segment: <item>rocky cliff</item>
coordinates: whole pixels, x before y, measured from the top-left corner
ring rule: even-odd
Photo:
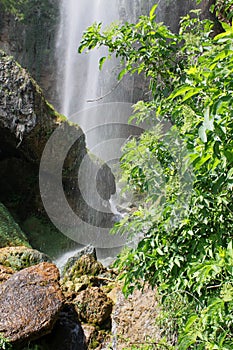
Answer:
[[[89,176],[100,167],[99,160],[91,160],[87,152],[85,142],[85,137],[81,129],[76,125],[72,125],[62,116],[58,114],[46,100],[40,88],[26,71],[11,57],[7,56],[4,52],[0,52],[0,202],[4,203],[28,234],[31,244],[41,250],[41,237],[45,237],[44,248],[52,247],[56,252],[56,244],[61,249],[68,245],[66,239],[47,219],[41,200],[39,188],[39,170],[41,158],[46,144],[55,130],[60,130],[61,136],[58,144],[52,144],[51,155],[47,162],[55,164],[59,162],[63,149],[71,139],[76,138],[67,151],[67,156],[62,159],[64,192],[70,205],[77,215],[94,220],[94,222],[104,224],[106,217],[95,217],[96,211],[88,207],[82,197],[77,180],[79,171],[79,166],[84,158],[89,160],[86,170]],[[102,176],[97,185],[103,201],[108,199],[115,189],[114,179],[108,167],[101,165]],[[54,186],[59,175],[50,174],[48,169],[48,176],[53,177],[51,183],[53,188],[49,189],[48,196],[58,190]],[[62,215],[62,205],[60,211],[57,215]]]
[[[24,16],[21,20],[5,11],[0,1],[0,48],[4,50],[8,55],[12,55],[23,67],[27,68],[33,77],[39,84],[44,91],[47,99],[56,106],[57,99],[56,96],[55,82],[56,78],[55,49],[57,26],[59,21],[59,11],[58,9],[59,1],[55,0],[45,0],[41,1],[37,0],[31,0],[22,2],[21,6]]]

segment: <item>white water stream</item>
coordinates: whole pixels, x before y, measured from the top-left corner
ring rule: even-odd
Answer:
[[[91,104],[86,101],[96,99],[97,93],[98,81],[102,78],[98,69],[98,60],[101,56],[103,52],[102,50],[91,52],[87,54],[80,55],[77,50],[83,33],[93,22],[102,22],[104,27],[112,22],[119,20],[117,0],[61,0],[60,7],[60,23],[57,44],[58,67],[59,81],[60,86],[59,91],[61,102],[61,113],[69,117],[89,106]]]

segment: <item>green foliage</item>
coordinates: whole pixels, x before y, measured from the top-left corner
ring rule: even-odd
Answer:
[[[216,0],[216,2],[215,7],[213,4],[212,9],[214,10],[215,8],[217,16],[221,19],[229,23],[233,22],[232,21],[233,13],[233,1],[231,0]]]
[[[9,340],[4,337],[0,334],[0,349],[6,350],[10,350],[12,349],[12,345],[10,344]]]
[[[7,11],[12,14],[16,16],[18,20],[24,21],[28,24],[34,20],[33,16],[37,18],[38,22],[42,16],[48,20],[53,21],[55,20],[55,16],[57,16],[57,12],[54,10],[50,0],[38,1],[40,0],[0,0],[0,4],[2,4],[5,11]]]
[[[136,104],[134,118],[139,122],[148,118],[155,126],[138,138],[131,140],[125,147],[122,163],[122,168],[129,189],[138,195],[137,209],[131,213],[115,226],[115,231],[143,236],[136,249],[129,249],[118,259],[117,263],[125,283],[123,290],[127,296],[135,287],[142,288],[146,282],[158,287],[162,297],[165,316],[170,320],[173,336],[166,334],[169,343],[180,349],[231,349],[233,342],[233,254],[232,246],[233,206],[232,190],[233,186],[233,85],[232,81],[233,63],[233,27],[226,23],[222,24],[224,32],[211,39],[211,22],[200,20],[198,10],[181,19],[181,26],[179,34],[172,34],[166,26],[155,22],[154,7],[148,17],[142,16],[136,24],[113,25],[108,31],[101,31],[101,24],[95,24],[85,32],[79,51],[101,46],[107,46],[110,56],[115,55],[120,58],[123,68],[119,78],[127,74],[144,74],[149,82],[148,87],[152,97],[150,102],[141,101]],[[162,125],[170,125],[169,131],[163,129]]]

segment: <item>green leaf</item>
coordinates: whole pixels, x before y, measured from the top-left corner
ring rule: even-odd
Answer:
[[[185,96],[184,96],[182,101],[184,102],[195,95],[196,95],[203,89],[201,88],[192,88],[191,90],[190,88],[190,92],[189,90]]]
[[[183,95],[185,93],[190,90],[193,90],[193,87],[189,85],[184,85],[186,86],[183,86],[180,88],[176,90],[172,93],[170,94],[169,99],[174,99],[179,96]]]
[[[185,326],[185,332],[187,333],[189,330],[193,325],[198,318],[198,315],[194,314],[190,316]]]
[[[227,179],[233,179],[233,168],[232,168],[228,171],[227,175]]]
[[[227,31],[231,31],[232,30],[231,26],[227,23],[222,21],[221,24],[223,28],[225,31],[226,32]]]
[[[101,70],[103,65],[107,58],[108,57],[102,57],[99,61],[99,70]]]
[[[164,253],[159,247],[155,250],[157,250],[158,254],[162,256],[163,254],[164,256]]]
[[[149,16],[150,20],[153,20],[155,16],[155,11],[157,8],[158,4],[154,4],[156,5],[153,5],[150,11]]]
[[[212,117],[210,120],[210,116],[209,114],[210,110],[209,106],[208,106],[205,111],[204,114],[204,121],[203,125],[205,128],[205,129],[213,131],[214,129],[214,120]]]
[[[121,80],[126,73],[128,72],[127,68],[125,68],[119,73],[118,78],[118,80]]]
[[[228,150],[224,150],[223,152],[229,162],[232,163],[233,161],[233,151]]]

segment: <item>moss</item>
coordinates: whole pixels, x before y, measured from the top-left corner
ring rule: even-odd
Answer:
[[[96,276],[104,270],[103,266],[100,262],[96,261],[94,257],[91,255],[82,255],[81,258],[76,261],[72,267],[68,267],[68,269],[65,268],[63,272],[64,273],[64,277],[63,279],[64,283],[68,280],[72,281],[73,283],[77,283],[80,278],[85,275],[90,276]]]
[[[30,245],[25,234],[23,232],[19,226],[14,220],[10,213],[2,203],[0,203],[0,247],[13,246],[19,246],[23,245],[29,247],[30,247]]]
[[[71,124],[71,122],[69,122],[66,116],[62,114],[61,114],[55,110],[54,106],[46,100],[45,101],[45,102],[48,108],[50,116],[53,118],[56,118],[58,122],[68,122],[70,126]],[[42,94],[42,91],[39,92]]]
[[[28,237],[30,243],[32,247],[38,250],[43,252],[48,255],[53,259],[55,259],[59,256],[64,252],[68,250],[74,249],[80,245],[70,239],[64,235],[44,216],[39,216],[32,215],[25,220],[22,224],[22,228],[26,233]]]
[[[42,262],[48,261],[52,260],[46,255],[36,250],[27,247],[21,246],[17,247],[7,247],[0,249],[0,264],[4,266],[9,267],[16,271],[18,271],[31,266],[36,265]]]

